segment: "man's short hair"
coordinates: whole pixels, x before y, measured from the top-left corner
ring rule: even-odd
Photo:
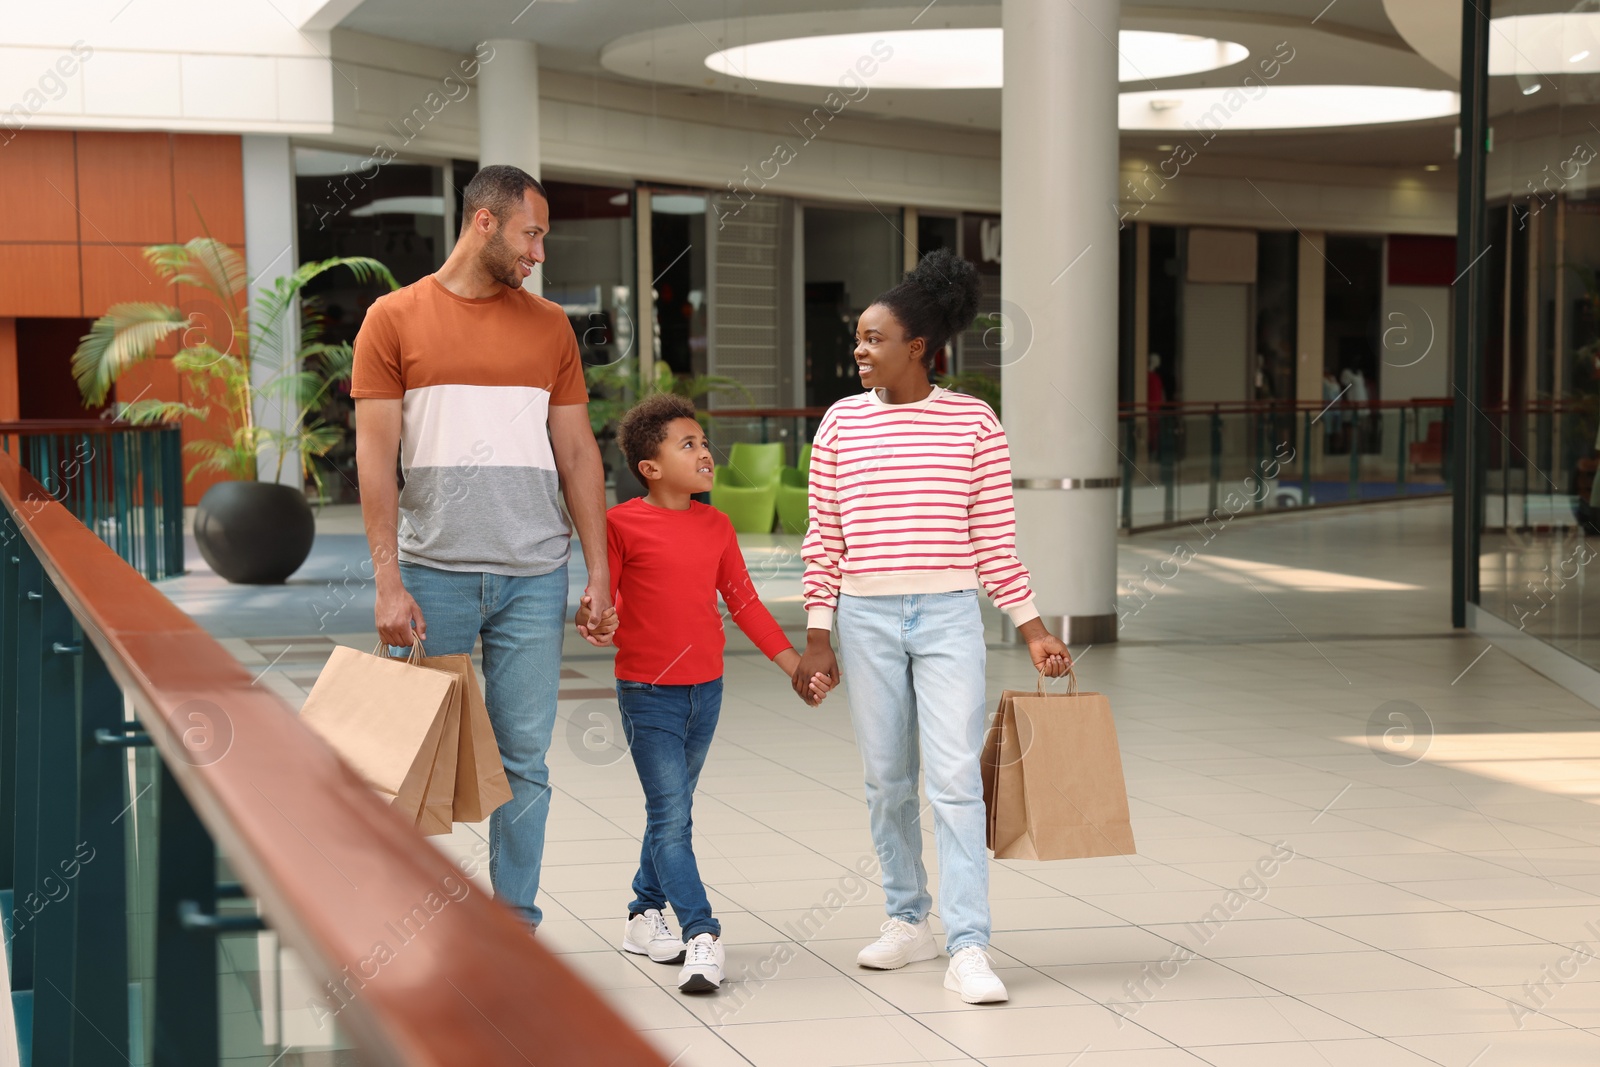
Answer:
[[[692,402],[684,396],[670,393],[658,393],[645,398],[628,411],[621,420],[618,432],[618,443],[628,467],[641,484],[648,489],[649,483],[638,467],[641,461],[648,459],[655,459],[662,444],[666,440],[668,424],[680,418],[696,419],[696,411]]]
[[[550,197],[541,182],[520,168],[512,165],[490,165],[479,170],[464,188],[462,222],[463,229],[480,209],[488,209],[498,222],[504,223],[513,208],[522,202],[525,191],[531,188],[548,203]]]

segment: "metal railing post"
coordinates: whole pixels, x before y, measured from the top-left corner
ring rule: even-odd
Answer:
[[[1134,465],[1131,457],[1137,446],[1136,425],[1134,419],[1127,419],[1123,424],[1125,428],[1121,493],[1121,526],[1125,529],[1131,529],[1133,524],[1132,507],[1132,486],[1134,471]]]
[[[39,831],[39,755],[41,638],[44,573],[32,549],[21,539],[17,608],[17,689],[15,745],[7,760],[15,785],[15,841],[9,935],[11,939],[11,989],[31,992],[34,988],[35,926],[31,920],[32,909],[27,900],[37,884],[37,858]]]
[[[1398,421],[1398,429],[1397,433],[1398,443],[1396,490],[1396,496],[1404,496],[1406,483],[1409,448],[1409,441],[1407,437],[1407,431],[1406,408],[1401,407],[1397,409]]]
[[[0,893],[9,893],[14,887],[13,877],[15,824],[3,814],[15,810],[16,783],[13,769],[16,745],[17,678],[19,669],[18,616],[21,540],[14,519],[0,508],[0,574]],[[4,906],[0,911],[9,916],[10,906]]]
[[[1208,504],[1208,513],[1213,513],[1217,510],[1221,478],[1222,424],[1220,413],[1215,407],[1211,413],[1209,422],[1210,434],[1210,442]]]
[[[127,922],[127,879],[123,818],[131,818],[123,798],[128,768],[125,748],[100,745],[95,738],[100,729],[122,729],[124,714],[124,696],[97,649],[80,637],[82,651],[78,658],[78,710],[75,738],[79,756],[78,832],[72,860],[78,864],[74,892],[77,955],[72,992],[77,1022],[73,1066],[115,1067],[129,1063],[129,970]]]
[[[79,1033],[87,1034],[72,996],[79,953],[75,878],[66,877],[76,859],[81,739],[78,730],[77,667],[81,647],[75,622],[63,598],[47,577],[42,577],[38,719],[38,801],[35,879],[17,885],[16,916],[23,917],[25,908],[33,913],[35,928],[32,1029],[35,1047],[62,1056],[58,1062],[75,1064]]]
[[[182,465],[181,429],[174,426],[160,431],[163,466],[162,477],[163,535],[165,550],[165,576],[170,577],[183,574],[185,570],[184,515],[184,481]]]
[[[1360,430],[1361,424],[1359,420],[1351,425],[1357,428],[1350,434],[1349,447],[1348,499],[1353,500],[1359,499],[1360,466],[1361,462]]]
[[[204,1066],[217,1064],[220,1053],[216,943],[213,936],[184,928],[179,905],[190,901],[206,914],[216,911],[216,856],[214,843],[163,760],[156,791],[159,816],[157,865],[155,992],[153,1063]]]

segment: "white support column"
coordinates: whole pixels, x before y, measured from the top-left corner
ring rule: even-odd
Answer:
[[[539,96],[539,70],[536,43],[528,40],[494,39],[486,42],[492,53],[481,65],[477,83],[479,95],[479,165],[506,164],[518,166],[537,179],[541,177],[541,154]],[[542,272],[537,271],[524,281],[524,288],[535,293],[543,292]]]
[[[1120,472],[1117,449],[1118,243],[1114,212],[1118,161],[1117,90],[1118,0],[1003,0],[1004,70],[1002,113],[1003,310],[1007,320],[1002,376],[1003,408],[1016,483],[1019,554],[1032,573],[1038,604],[1048,626],[1073,644],[1116,640],[1116,535]]]
[[[250,281],[247,296],[252,312],[258,292],[271,289],[278,279],[291,275],[298,267],[296,212],[293,153],[287,136],[244,134],[241,139],[247,275]],[[278,400],[262,396],[259,388],[285,371],[299,349],[300,313],[298,301],[288,311],[280,335],[281,343],[270,350],[251,351],[251,378],[257,393],[254,412],[255,424],[284,432],[292,430],[293,412]],[[296,457],[286,457],[279,472],[278,450],[268,447],[257,456],[258,480],[300,486],[301,478]]]

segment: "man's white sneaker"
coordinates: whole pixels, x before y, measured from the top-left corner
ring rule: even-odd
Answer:
[[[719,939],[708,933],[702,933],[691,939],[686,946],[683,966],[678,977],[678,988],[685,993],[708,992],[718,989],[723,979],[725,959],[725,951]]]
[[[886,970],[898,969],[910,963],[937,958],[938,952],[927,919],[915,924],[896,918],[890,918],[881,927],[882,934],[878,940],[862,949],[857,958],[858,966]]]
[[[628,919],[621,947],[628,952],[647,956],[654,962],[665,964],[674,964],[682,961],[685,954],[685,944],[673,933],[665,917],[656,909],[649,909]]]
[[[1003,982],[993,973],[991,962],[983,949],[976,946],[969,946],[958,950],[953,954],[944,979],[944,984],[947,989],[958,993],[965,1002],[972,1004],[1003,1002],[1009,998]]]

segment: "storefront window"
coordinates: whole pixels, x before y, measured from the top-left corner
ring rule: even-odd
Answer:
[[[900,235],[889,221],[874,210],[810,207],[804,208],[804,255],[806,407],[824,407],[861,389],[852,354],[857,319],[874,298],[897,282],[903,274],[903,247]]]
[[[403,286],[438,270],[452,247],[457,203],[446,187],[444,166],[400,160],[380,164],[364,153],[301,147],[295,149],[298,256],[300,264],[340,256],[369,256],[384,263]],[[368,306],[386,290],[380,282],[357,283],[347,271],[333,271],[313,281],[304,291],[319,302],[324,342],[353,342]],[[339,445],[316,461],[322,468],[324,485],[330,503],[350,503],[358,500],[353,423],[354,406],[346,387],[328,398],[319,414],[326,423],[348,427]]]
[[[1591,667],[1600,668],[1600,590],[1594,559],[1600,552],[1600,439],[1600,196],[1596,192],[1600,113],[1600,66],[1588,59],[1600,49],[1600,16],[1547,0],[1518,3],[1495,2],[1489,59],[1493,71],[1501,39],[1518,72],[1491,77],[1488,100],[1494,150],[1485,157],[1485,230],[1472,271],[1485,314],[1469,416],[1480,442],[1468,468],[1471,533],[1476,535],[1476,594],[1469,584],[1464,598],[1497,621]],[[1553,32],[1549,16],[1563,16]]]

